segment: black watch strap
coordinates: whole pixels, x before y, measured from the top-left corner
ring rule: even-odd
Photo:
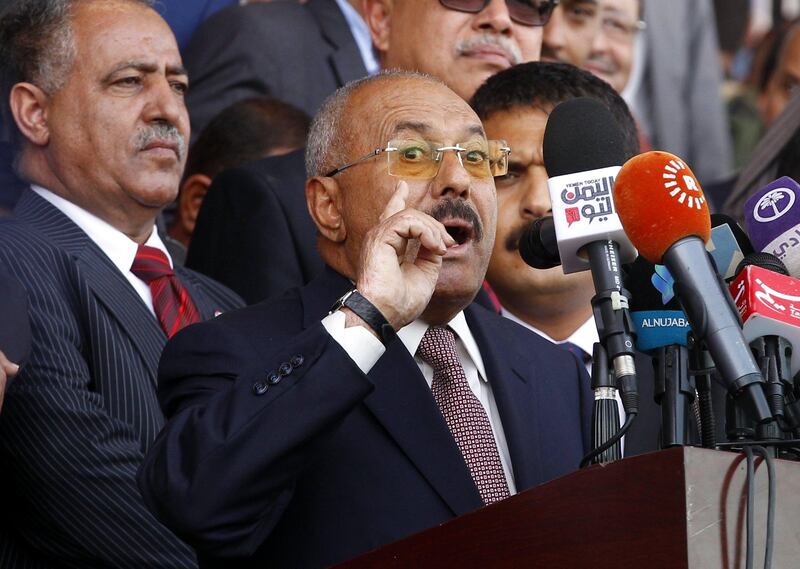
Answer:
[[[396,337],[396,331],[386,319],[378,308],[356,290],[354,289],[341,299],[341,305],[350,309],[370,326],[384,345],[386,345]]]

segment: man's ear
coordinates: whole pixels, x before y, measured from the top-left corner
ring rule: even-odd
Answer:
[[[199,173],[191,176],[184,181],[180,193],[178,206],[179,212],[178,219],[185,234],[189,236],[193,235],[195,228],[198,214],[204,198],[212,182],[211,178],[204,174]]]
[[[389,48],[390,27],[392,11],[392,0],[363,0],[364,13],[364,17],[370,29],[373,44],[376,50],[383,56]]]
[[[342,213],[341,194],[339,184],[335,178],[316,176],[306,180],[305,191],[308,210],[320,233],[327,240],[338,243],[345,240],[347,232]]]
[[[50,134],[47,119],[47,113],[49,98],[42,89],[30,83],[21,82],[16,84],[12,87],[9,99],[10,108],[16,123],[23,136],[31,143],[38,146],[44,146],[49,142]]]

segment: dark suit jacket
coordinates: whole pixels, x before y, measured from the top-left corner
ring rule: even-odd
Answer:
[[[160,0],[153,6],[168,23],[174,34],[180,50],[184,51],[194,32],[202,22],[216,12],[227,7],[239,4],[238,0]]]
[[[268,158],[248,165],[223,172],[216,177],[203,202],[186,260],[186,266],[212,277],[237,292],[250,304],[278,295],[295,286],[302,286],[321,273],[323,266],[316,247],[317,230],[307,209],[304,190],[305,178],[302,150],[287,155]]]
[[[186,99],[194,138],[221,111],[235,102],[254,96],[268,95],[299,107],[311,116],[315,114],[324,99],[339,87],[350,81],[366,75],[366,69],[349,27],[335,0],[310,0],[305,6],[293,1],[262,3],[232,7],[216,13],[197,29],[183,57],[192,83]]]
[[[0,501],[0,568],[180,568],[195,566],[194,553],[155,520],[143,504],[134,479],[137,467],[164,422],[156,397],[156,367],[166,339],[156,320],[122,274],[85,233],[56,208],[30,190],[24,193],[15,211],[18,220],[0,223],[0,264],[26,286],[29,297],[33,347],[28,363],[9,388],[0,422]],[[241,300],[222,286],[189,270],[175,269],[205,319],[217,311],[241,306]]]
[[[0,349],[7,357],[11,361],[21,366],[25,364],[29,356],[31,347],[31,335],[29,322],[27,293],[19,281],[4,270],[0,270]]]
[[[322,567],[479,508],[482,503],[465,463],[415,361],[400,340],[394,341],[366,377],[320,323],[335,299],[351,287],[348,280],[329,269],[320,278],[277,299],[238,311],[178,334],[166,347],[159,370],[159,397],[169,421],[141,468],[139,480],[146,502],[170,528],[197,548],[202,567]],[[465,315],[480,350],[502,420],[517,488],[521,491],[574,470],[589,444],[589,417],[592,401],[585,370],[572,356],[512,322],[473,304]],[[264,391],[258,387],[284,362],[284,376]]]

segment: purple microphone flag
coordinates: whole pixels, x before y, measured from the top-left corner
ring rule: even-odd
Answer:
[[[786,266],[790,275],[796,278],[800,277],[800,185],[790,177],[782,177],[769,184],[754,194],[745,204],[745,218],[748,231],[754,249],[776,255]]]
[[[794,249],[795,240],[790,237],[800,238],[800,233],[795,234],[795,229],[800,230],[800,185],[792,178],[784,176],[772,182],[761,189],[748,199],[744,207],[744,212],[747,229],[754,249],[772,253],[770,245],[777,239],[782,236],[786,237],[786,245]],[[779,249],[781,244],[775,243]]]

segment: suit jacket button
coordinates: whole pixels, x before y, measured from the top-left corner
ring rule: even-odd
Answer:
[[[253,390],[255,394],[259,396],[262,395],[268,391],[269,385],[265,383],[261,382],[258,382],[253,385]]]
[[[281,381],[282,377],[282,376],[278,374],[279,373],[272,371],[274,372],[270,372],[267,376],[267,383],[271,385],[275,385],[279,383]]]
[[[293,369],[293,367],[290,363],[286,362],[282,362],[284,363],[281,363],[278,369],[278,373],[282,376],[287,376],[292,373]]]
[[[302,366],[304,362],[304,358],[302,355],[298,354],[296,355],[295,355],[290,359],[290,363],[294,368],[298,368]]]

